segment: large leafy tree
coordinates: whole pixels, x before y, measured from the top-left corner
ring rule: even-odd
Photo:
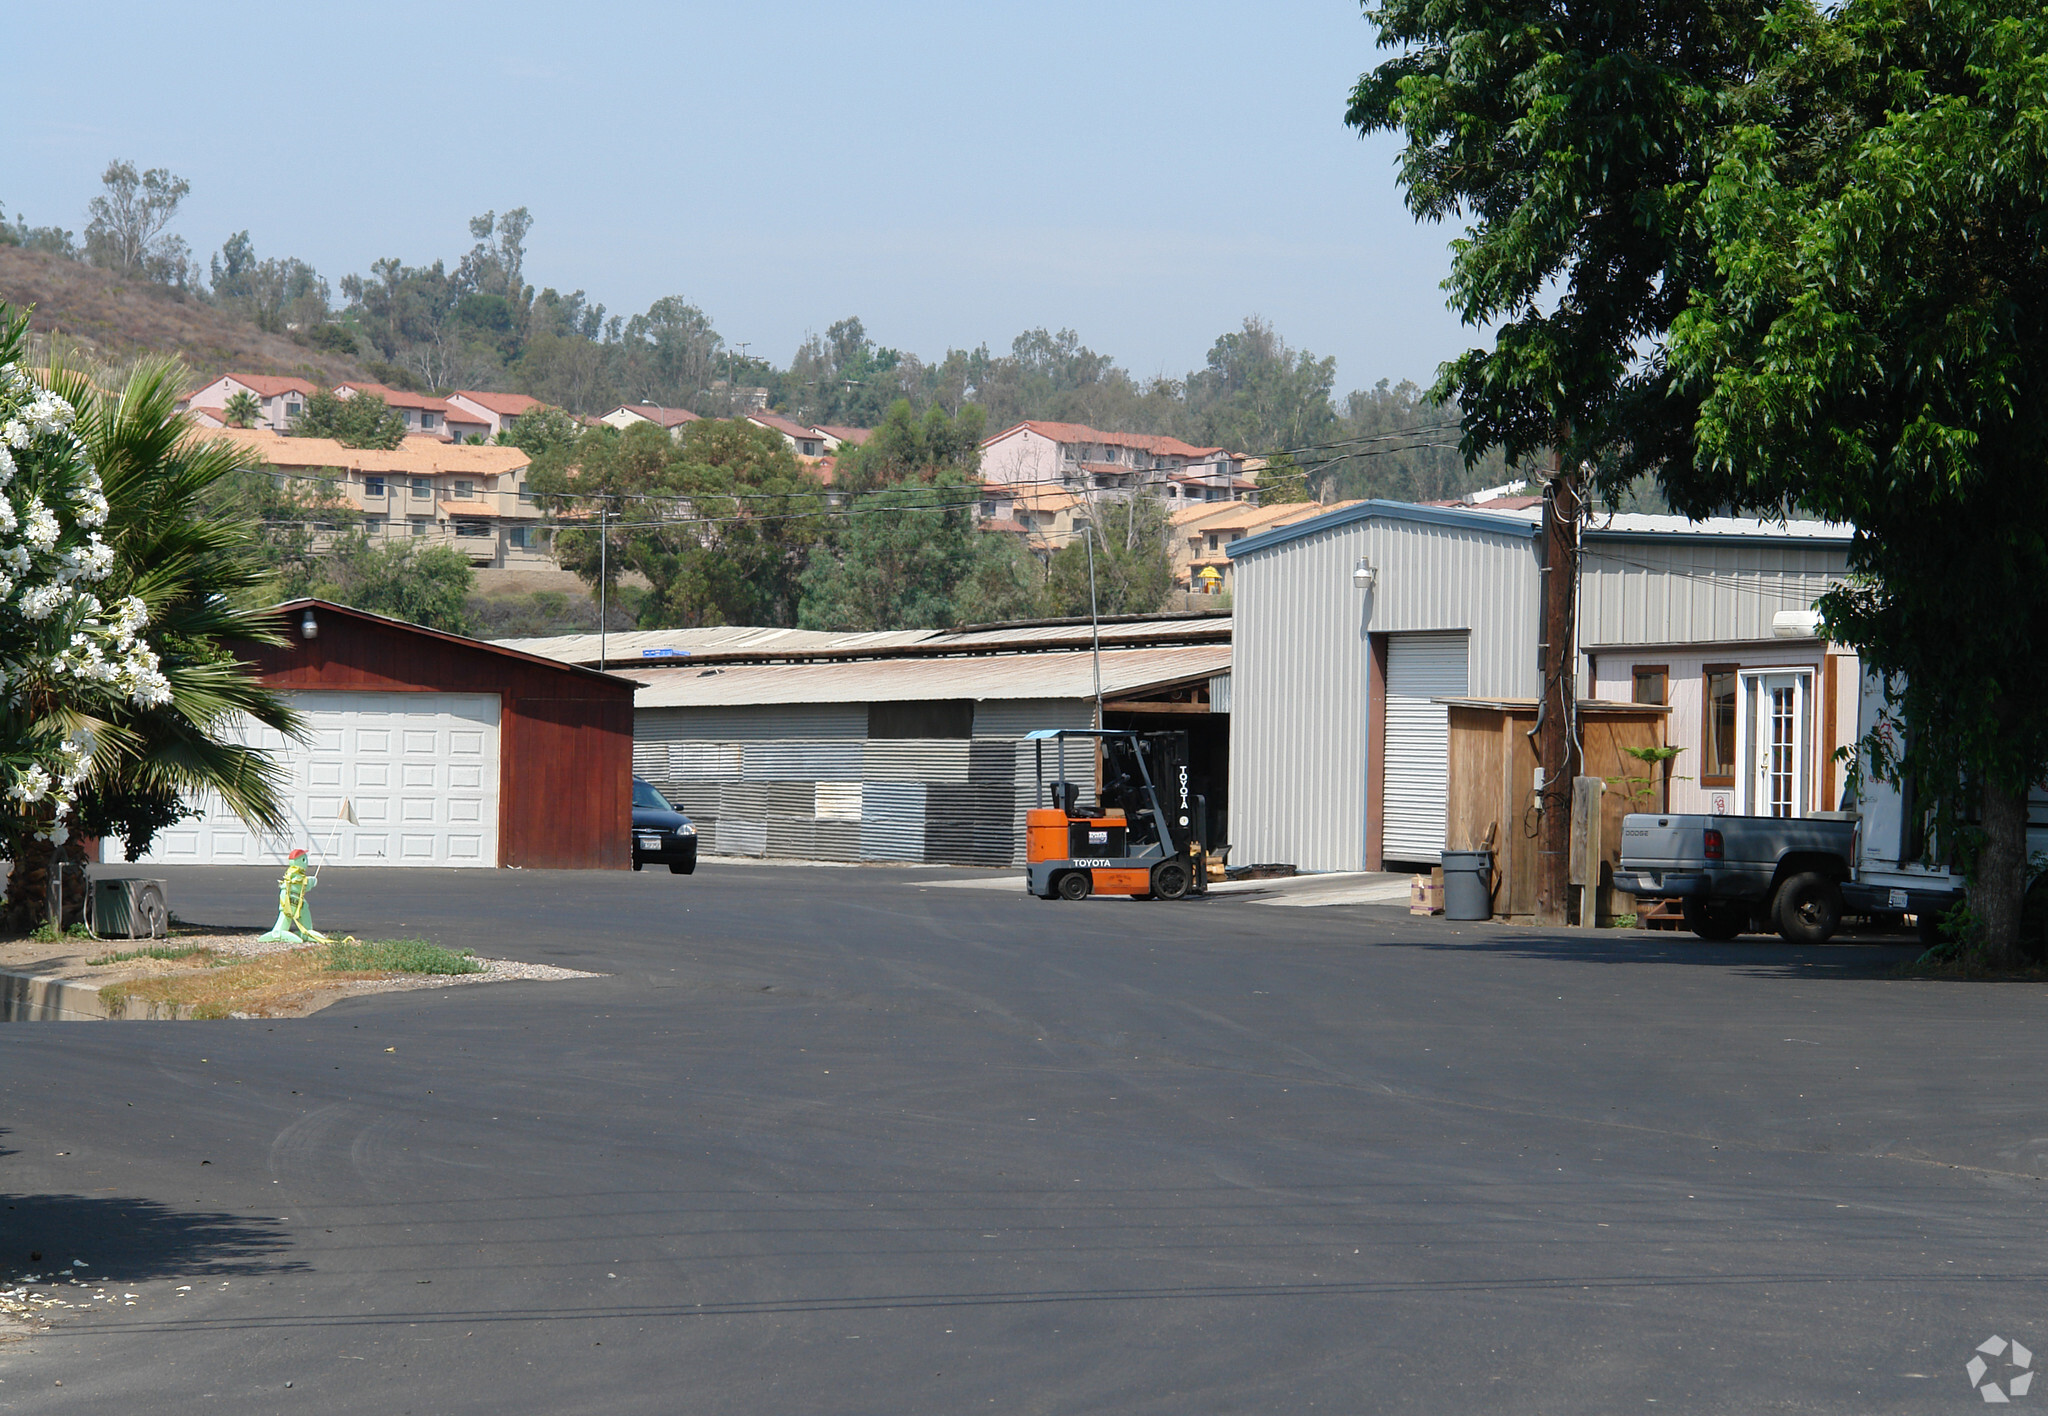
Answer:
[[[389,407],[381,396],[370,393],[358,393],[345,398],[328,389],[319,389],[308,398],[303,413],[291,424],[294,436],[332,438],[346,447],[387,450],[399,448],[405,436],[406,424],[403,415]]]
[[[648,628],[726,624],[795,624],[804,568],[822,530],[823,488],[776,433],[741,419],[692,422],[677,441],[652,424],[592,428],[570,448],[536,456],[529,482],[538,502],[581,527],[558,532],[555,545],[559,561],[592,585],[636,571],[651,587],[641,602],[640,623]],[[600,543],[600,530],[608,521],[609,553]]]
[[[1363,133],[1392,130],[1406,137],[1398,173],[1412,211],[1425,221],[1465,220],[1446,285],[1453,307],[1470,326],[1495,328],[1492,347],[1473,349],[1444,367],[1430,397],[1459,404],[1468,462],[1497,447],[1516,464],[1546,449],[1561,449],[1568,467],[1603,459],[1634,471],[1689,449],[1690,414],[1653,347],[1713,264],[1690,215],[1713,165],[1715,137],[1732,122],[1731,106],[1767,52],[1773,12],[1738,0],[1367,0],[1382,45],[1403,51],[1358,80],[1346,119]]]
[[[1758,84],[1758,109],[1774,118],[1731,131],[1698,213],[1720,279],[1700,290],[1672,330],[1669,366],[1681,396],[1699,405],[1698,457],[1672,461],[1664,479],[1674,504],[1696,512],[1727,503],[1800,506],[1855,523],[1854,580],[1825,601],[1828,629],[1889,679],[1902,728],[1869,744],[1879,773],[1915,780],[1940,817],[1936,843],[1974,865],[1971,902],[1990,953],[2008,956],[2019,944],[2027,791],[2048,758],[2048,354],[2048,16],[2036,0],[1854,0],[1789,42],[1780,64]]]
[[[1039,599],[1036,568],[1012,537],[977,529],[978,484],[954,472],[939,472],[927,478],[910,479],[855,498],[828,545],[814,553],[804,579],[799,625],[820,630],[880,630],[932,628],[1028,616]]]

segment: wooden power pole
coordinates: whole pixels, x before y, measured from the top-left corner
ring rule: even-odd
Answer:
[[[1579,755],[1574,726],[1576,707],[1575,664],[1575,604],[1578,575],[1578,529],[1582,497],[1575,474],[1566,472],[1561,454],[1554,475],[1546,487],[1543,506],[1542,632],[1540,655],[1543,692],[1537,746],[1541,775],[1535,918],[1539,925],[1571,924],[1569,873],[1573,780],[1579,773]]]

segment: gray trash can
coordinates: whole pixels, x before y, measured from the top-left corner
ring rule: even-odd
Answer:
[[[1442,852],[1445,918],[1456,921],[1483,921],[1491,918],[1491,894],[1493,855],[1491,851],[1447,851]]]

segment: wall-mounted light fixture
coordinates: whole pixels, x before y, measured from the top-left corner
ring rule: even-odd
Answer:
[[[300,631],[303,638],[309,641],[315,639],[318,633],[318,627],[313,610],[309,607],[305,612],[300,624]]]
[[[1376,569],[1366,557],[1360,556],[1352,573],[1352,585],[1358,590],[1368,592],[1375,587],[1377,575]]]

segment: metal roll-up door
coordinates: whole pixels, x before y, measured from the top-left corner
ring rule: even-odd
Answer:
[[[1382,808],[1382,855],[1389,860],[1412,863],[1439,862],[1444,842],[1448,788],[1448,711],[1436,698],[1463,696],[1468,691],[1467,634],[1396,634],[1389,639],[1385,710],[1384,789]]]

